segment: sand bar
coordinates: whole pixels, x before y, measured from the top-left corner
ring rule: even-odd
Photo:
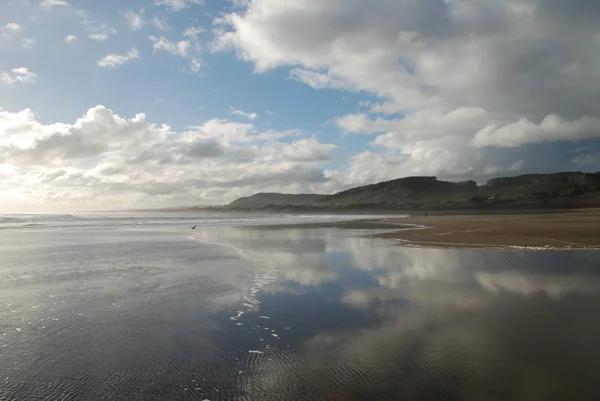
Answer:
[[[419,229],[409,229],[375,235],[376,237],[394,239],[415,246],[462,248],[517,248],[582,249],[600,249],[600,210],[572,211],[561,213],[535,214],[469,215],[440,216],[424,215],[389,220],[394,223],[409,224],[428,227]]]

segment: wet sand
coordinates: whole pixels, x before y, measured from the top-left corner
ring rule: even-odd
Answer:
[[[592,210],[546,214],[465,215],[455,216],[415,216],[407,218],[390,219],[390,222],[420,226],[425,228],[407,229],[400,231],[376,235],[376,237],[394,239],[404,242],[408,245],[429,247],[462,248],[535,248],[564,249],[600,249],[600,210]]]
[[[30,228],[30,215],[18,228],[4,228],[0,245],[0,400],[252,400],[269,401],[366,400],[489,401],[556,400],[599,401],[600,391],[600,252],[489,252],[485,250],[437,249],[397,246],[397,241],[368,239],[365,235],[406,229],[402,216],[353,216],[357,221],[288,225],[286,229],[238,227],[239,222],[276,223],[282,221],[257,214],[224,219],[189,217],[182,219],[166,215],[162,218],[139,216],[66,218],[62,216],[36,218],[47,226]],[[307,223],[304,218],[292,217],[284,221]],[[189,228],[192,218],[199,224],[195,231]]]
[[[273,230],[296,229],[311,229],[334,228],[350,230],[381,230],[402,229],[410,226],[402,223],[405,223],[402,218],[384,219],[381,218],[377,219],[363,219],[339,221],[311,222],[302,222],[286,224],[258,225],[253,225],[240,228],[253,229]]]

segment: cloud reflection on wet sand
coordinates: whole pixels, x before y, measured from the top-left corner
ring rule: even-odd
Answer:
[[[600,275],[591,269],[600,260],[596,254],[559,252],[548,253],[404,248],[339,230],[255,230],[246,228],[242,230],[223,230],[223,241],[234,244],[255,259],[274,261],[279,269],[278,280],[264,288],[261,308],[267,308],[285,293],[301,304],[306,294],[336,294],[339,310],[350,309],[377,319],[377,324],[363,325],[358,321],[343,329],[320,329],[329,318],[312,309],[305,321],[314,327],[310,336],[294,339],[294,364],[265,362],[252,385],[277,399],[321,399],[325,393],[332,399],[392,399],[471,400],[594,399],[600,395],[600,345],[600,324],[595,317],[600,310]]]

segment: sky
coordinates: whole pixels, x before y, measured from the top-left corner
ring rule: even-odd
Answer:
[[[596,0],[17,0],[0,0],[0,213],[30,213],[223,204],[257,192],[327,193],[385,180],[417,175],[449,180],[474,180],[481,183],[494,176],[563,171],[600,171],[600,3]]]

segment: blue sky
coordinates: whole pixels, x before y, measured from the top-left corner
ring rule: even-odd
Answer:
[[[434,175],[448,180],[473,179],[482,182],[491,176],[564,170],[597,171],[600,164],[599,139],[600,7],[593,0],[577,0],[568,4],[547,0],[509,0],[501,4],[491,0],[406,1],[274,0],[199,1],[195,0],[5,0],[0,6],[0,211],[43,211],[123,207],[219,204],[259,191],[329,193],[352,186],[412,175]]]

